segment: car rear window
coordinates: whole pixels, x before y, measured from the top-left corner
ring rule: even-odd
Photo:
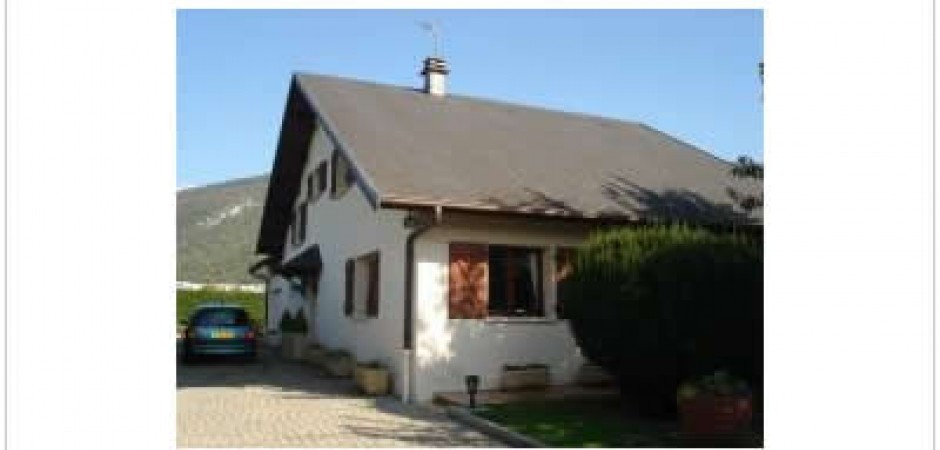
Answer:
[[[248,325],[249,321],[248,316],[245,310],[233,308],[209,308],[199,311],[193,321],[194,324],[200,326],[220,326],[243,325]]]

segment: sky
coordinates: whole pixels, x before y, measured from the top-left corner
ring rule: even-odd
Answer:
[[[420,61],[433,52],[433,41],[418,23],[432,20],[440,31],[440,52],[451,68],[447,90],[458,94],[643,122],[729,161],[743,154],[763,161],[763,109],[757,65],[763,58],[763,13],[758,10],[370,10],[179,10],[177,16],[177,189],[270,172],[292,72],[311,72],[410,87],[421,87]]]

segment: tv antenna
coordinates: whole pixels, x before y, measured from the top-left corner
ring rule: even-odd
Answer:
[[[418,23],[423,30],[427,31],[430,35],[432,40],[433,46],[433,51],[432,55],[435,57],[440,57],[440,39],[439,28],[437,24],[433,22],[429,21],[423,21]]]

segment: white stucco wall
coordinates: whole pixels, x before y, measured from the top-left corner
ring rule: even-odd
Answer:
[[[330,198],[328,185],[326,192],[308,206],[306,241],[299,245],[291,245],[289,229],[285,236],[285,262],[310,246],[319,245],[323,266],[317,295],[299,300],[310,322],[310,340],[329,348],[347,350],[359,361],[380,361],[391,369],[394,392],[401,396],[405,382],[413,400],[430,401],[435,392],[464,390],[464,376],[470,374],[482,375],[482,389],[498,388],[500,370],[504,364],[544,363],[549,365],[554,385],[570,382],[583,362],[566,322],[554,318],[555,294],[551,275],[554,270],[553,250],[557,246],[576,246],[588,236],[586,227],[562,222],[471,218],[445,213],[445,219],[415,242],[414,352],[408,357],[403,353],[405,248],[410,229],[403,226],[405,211],[373,208],[359,188],[354,186],[338,199]],[[539,319],[448,320],[447,299],[449,243],[453,241],[532,246],[544,248],[543,276],[546,317]],[[363,314],[345,315],[343,309],[345,294],[345,261],[375,251],[380,251],[379,317],[370,319]],[[326,135],[318,130],[312,142],[295,207],[308,196],[306,178],[322,161],[329,161],[334,147]],[[280,297],[272,296],[270,313],[274,327],[284,308],[299,303],[285,279],[271,285],[281,287]],[[406,366],[411,366],[412,377],[405,379]],[[364,287],[364,278],[357,283]]]
[[[402,364],[401,350],[403,338],[404,244],[409,230],[403,226],[404,212],[392,210],[373,209],[360,189],[354,186],[338,199],[330,199],[329,188],[308,209],[306,242],[298,246],[291,246],[289,232],[285,237],[285,261],[312,245],[319,245],[323,266],[316,299],[306,299],[312,332],[310,338],[329,348],[347,350],[359,361],[379,360],[391,369],[393,376],[393,390],[400,393]],[[342,310],[345,297],[345,261],[377,250],[380,252],[379,311],[378,318],[367,318],[361,313],[348,318]],[[329,161],[334,146],[322,131],[317,131],[313,140],[295,206],[306,197],[306,177],[321,161]]]
[[[572,382],[583,361],[566,321],[555,319],[555,290],[551,275],[554,271],[554,247],[559,246],[577,246],[588,236],[584,228],[556,222],[551,224],[509,224],[498,221],[468,223],[459,225],[444,225],[433,229],[419,239],[416,245],[416,330],[414,391],[417,401],[430,401],[435,392],[465,391],[464,376],[471,374],[481,375],[481,389],[498,389],[501,369],[504,364],[540,363],[549,365],[553,385]],[[449,320],[448,315],[448,271],[450,242],[471,242],[539,247],[544,248],[543,280],[546,317],[542,319],[528,318],[491,318],[479,320]]]

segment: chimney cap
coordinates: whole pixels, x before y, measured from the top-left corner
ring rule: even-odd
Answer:
[[[445,59],[435,56],[425,58],[424,65],[422,70],[421,75],[426,75],[430,73],[449,74],[449,70]]]

